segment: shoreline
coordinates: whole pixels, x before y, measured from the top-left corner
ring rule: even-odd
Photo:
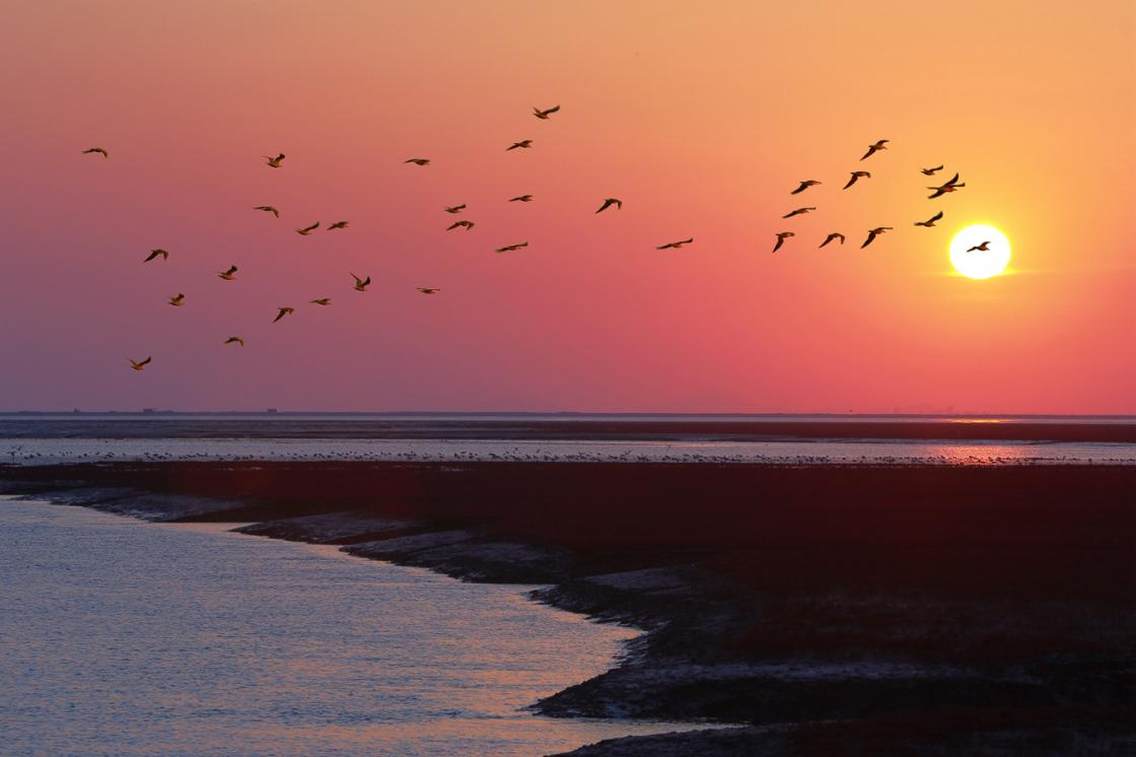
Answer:
[[[908,466],[795,467],[774,465],[469,463],[169,463],[0,467],[0,493],[26,494],[148,519],[252,522],[239,532],[339,546],[351,554],[434,570],[469,581],[542,584],[530,598],[597,619],[647,629],[613,670],[533,704],[540,714],[748,723],[751,727],[619,740],[581,750],[582,754],[660,754],[743,748],[823,754],[818,745],[850,739],[883,739],[881,750],[922,744],[962,754],[985,738],[1008,738],[1018,744],[1127,743],[1134,735],[1120,716],[1132,708],[1133,569],[1136,469],[1130,466],[1007,466],[995,468]]]

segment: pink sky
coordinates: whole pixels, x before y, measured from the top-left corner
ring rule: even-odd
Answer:
[[[1131,3],[960,2],[934,7],[904,2],[778,4],[691,3],[45,2],[9,3],[0,35],[4,246],[0,254],[0,408],[460,410],[1136,412],[1136,247],[1130,208],[1136,164],[1136,10]],[[997,225],[1014,244],[1012,271],[985,282],[951,275],[946,246],[954,231],[977,221]],[[967,189],[931,203],[918,167],[942,163],[963,173]],[[449,232],[443,206],[462,202],[475,230]],[[299,237],[292,229],[316,221],[350,220],[350,229]],[[897,227],[865,252],[857,249],[867,228]],[[697,242],[681,251],[657,252],[654,245],[691,235]],[[867,143],[892,138],[891,149],[859,164]],[[872,179],[842,193],[850,169],[871,169]],[[847,246],[815,249],[828,230],[847,233]],[[366,295],[351,291],[351,271],[376,280]],[[781,214],[802,204],[819,207],[811,216],[782,222]],[[288,155],[281,170],[266,168],[259,156],[280,150]],[[947,215],[936,230],[911,226],[938,209]],[[607,195],[624,199],[624,210],[592,213]],[[798,233],[777,255],[769,254],[776,231]],[[798,197],[787,194],[804,177],[825,182]],[[153,246],[171,250],[169,262],[141,263]],[[530,108],[563,105],[549,122],[532,118]],[[494,247],[525,240],[526,251],[496,256]],[[146,372],[131,372],[126,358],[154,357]],[[281,208],[281,220],[250,209],[265,202]],[[533,150],[504,152],[508,143],[532,137]],[[110,160],[79,154],[92,144],[109,149]],[[232,263],[241,267],[235,283],[214,276]],[[296,316],[271,324],[280,305],[296,306]],[[426,169],[401,163],[419,154],[434,160]],[[246,349],[220,345],[231,334],[245,337]],[[164,304],[179,290],[188,296],[183,309]],[[318,295],[334,298],[329,309],[305,304]],[[504,201],[527,191],[537,199],[526,205]],[[416,286],[441,287],[433,298],[415,293]]]

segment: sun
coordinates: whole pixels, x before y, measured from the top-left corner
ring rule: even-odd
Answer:
[[[1011,247],[1008,238],[1000,231],[993,226],[980,224],[966,227],[957,233],[950,242],[950,257],[952,265],[961,275],[974,279],[987,279],[1003,272],[1011,259]]]

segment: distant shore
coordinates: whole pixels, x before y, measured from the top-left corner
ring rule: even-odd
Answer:
[[[26,494],[151,519],[243,522],[245,533],[339,545],[352,554],[433,569],[468,580],[543,584],[533,598],[595,617],[649,629],[617,669],[534,704],[543,713],[751,723],[749,729],[620,740],[582,750],[588,754],[756,753],[839,754],[848,744],[870,744],[876,754],[910,750],[966,755],[995,742],[1040,755],[1115,748],[1136,738],[1129,719],[1134,703],[1133,643],[1136,638],[1136,466],[809,466],[616,463],[404,463],[400,462],[172,462],[0,467],[0,493]]]

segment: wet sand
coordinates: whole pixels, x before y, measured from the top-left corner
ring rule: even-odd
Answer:
[[[818,754],[903,751],[969,754],[999,743],[1030,753],[1104,753],[1136,739],[1126,719],[1134,705],[1132,642],[1136,641],[1136,466],[817,466],[578,463],[166,463],[0,468],[0,491],[47,492],[57,500],[151,518],[252,522],[245,532],[338,545],[357,555],[430,568],[471,580],[549,584],[534,597],[564,608],[649,629],[619,668],[536,704],[543,714],[698,719],[752,724],[746,731],[609,743],[592,748],[591,754],[741,753]]]

